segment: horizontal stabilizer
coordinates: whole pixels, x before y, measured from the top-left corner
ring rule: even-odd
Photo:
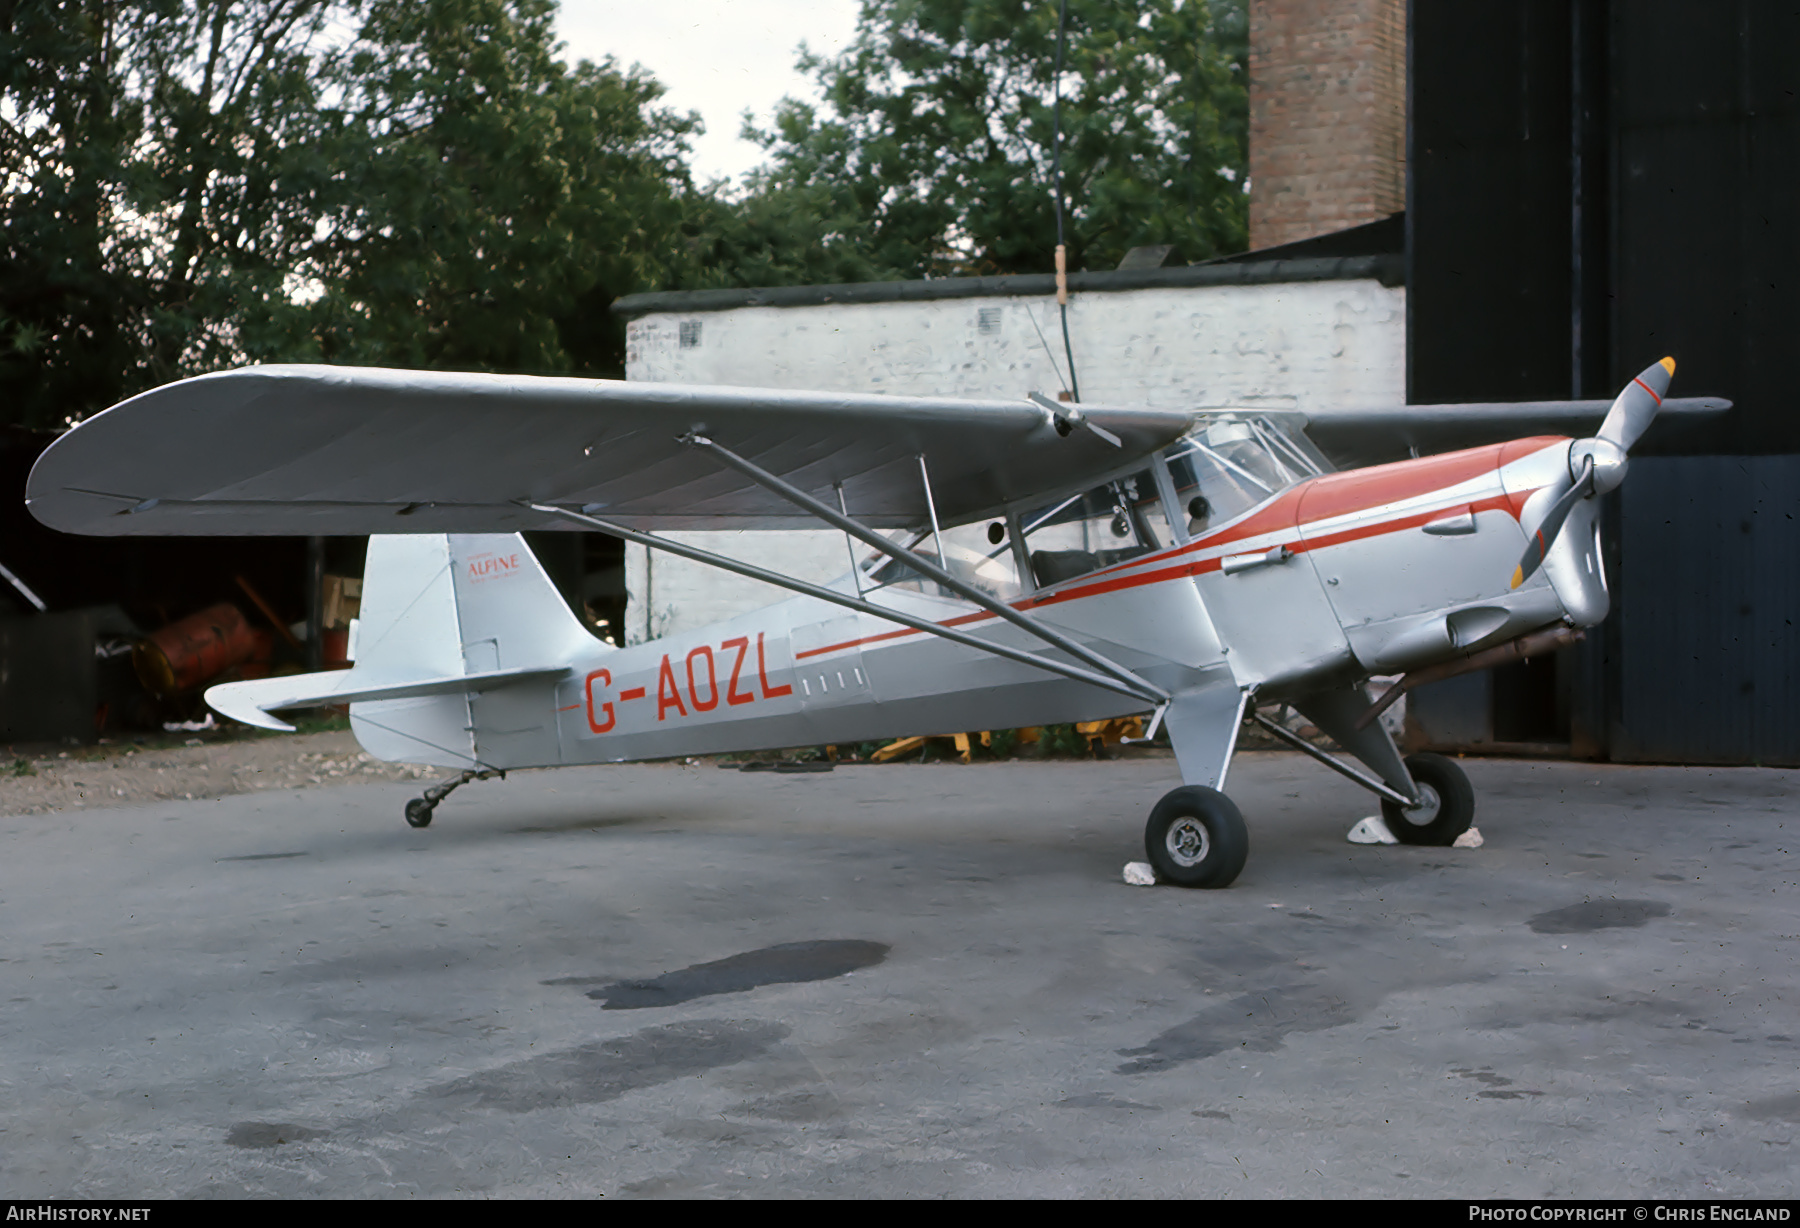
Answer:
[[[267,714],[277,710],[483,691],[525,680],[558,678],[568,672],[566,665],[499,670],[423,679],[377,681],[353,669],[229,683],[211,687],[205,694],[206,703],[223,715],[246,724],[280,732],[292,732],[294,727]]]

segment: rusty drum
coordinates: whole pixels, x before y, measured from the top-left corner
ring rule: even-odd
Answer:
[[[258,636],[235,606],[222,602],[169,625],[138,642],[133,649],[133,662],[137,675],[148,690],[160,696],[169,696],[193,689],[235,665],[253,658],[261,645]]]

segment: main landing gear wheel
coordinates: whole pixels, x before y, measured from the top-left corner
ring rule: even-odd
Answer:
[[[1244,867],[1248,850],[1248,833],[1239,809],[1222,792],[1203,786],[1184,786],[1165,795],[1153,810],[1147,825],[1145,840],[1147,857],[1161,880],[1188,887],[1222,888],[1231,884]]]
[[[1432,753],[1420,753],[1406,758],[1405,763],[1421,794],[1421,805],[1410,809],[1384,799],[1381,804],[1384,823],[1399,842],[1413,845],[1449,846],[1471,826],[1474,812],[1474,793],[1466,775],[1454,761]]]
[[[434,811],[434,806],[424,798],[417,798],[409,800],[405,807],[405,817],[408,824],[415,828],[424,828],[430,825]]]

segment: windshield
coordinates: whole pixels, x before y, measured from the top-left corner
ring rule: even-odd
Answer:
[[[991,522],[913,531],[905,545],[942,566],[965,584],[1003,601],[1129,561],[1206,532],[1301,481],[1331,470],[1328,462],[1300,432],[1295,417],[1247,411],[1206,411],[1192,432],[1163,452],[1174,502],[1165,501],[1156,465]],[[898,561],[875,552],[859,560],[859,592],[895,587],[942,597],[957,596]]]
[[[1329,465],[1308,440],[1285,420],[1254,413],[1208,414],[1192,432],[1165,452],[1178,503],[1188,519],[1188,534],[1196,535],[1233,518],[1289,486],[1329,470]]]

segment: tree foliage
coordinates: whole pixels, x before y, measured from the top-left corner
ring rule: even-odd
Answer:
[[[327,229],[288,267],[324,292],[299,310],[266,316],[271,351],[313,347],[321,360],[520,370],[597,369],[610,365],[582,314],[620,293],[667,280],[687,185],[684,138],[698,123],[654,108],[662,88],[650,78],[584,62],[571,70],[554,58],[548,0],[433,0],[386,0],[373,6],[359,42],[337,56],[326,79],[338,105],[317,173],[332,175]]]
[[[802,59],[825,93],[823,108],[787,99],[769,131],[750,130],[773,157],[754,180],[748,206],[781,223],[765,232],[787,236],[772,248],[792,252],[797,228],[816,254],[796,269],[865,266],[899,276],[1046,271],[1055,245],[1052,160],[1058,4],[1048,0],[865,0],[855,41],[841,57]],[[1133,245],[1171,243],[1187,261],[1240,250],[1246,242],[1247,30],[1242,5],[1231,0],[1070,0],[1062,90],[1062,161],[1070,268],[1112,268]]]
[[[612,62],[567,67],[553,56],[552,0],[0,0],[0,396],[15,422],[59,423],[176,377],[251,361],[324,361],[470,369],[618,371],[619,339],[603,308],[615,294],[670,281],[683,223],[693,209],[683,143],[698,121],[656,107],[661,86]]]
[[[0,0],[0,419],[55,426],[176,378],[253,361],[308,361],[465,369],[621,374],[624,336],[608,304],[631,291],[1046,270],[1055,239],[1049,172],[1057,0],[865,0],[857,39],[844,56],[802,60],[827,91],[821,108],[787,101],[762,139],[771,159],[740,194],[694,188],[684,163],[697,118],[662,108],[658,83],[611,61],[566,66],[554,53],[554,0]],[[1188,260],[1243,246],[1244,24],[1239,0],[1071,0],[1063,114],[1071,267],[1111,267],[1131,245],[1172,241]]]

